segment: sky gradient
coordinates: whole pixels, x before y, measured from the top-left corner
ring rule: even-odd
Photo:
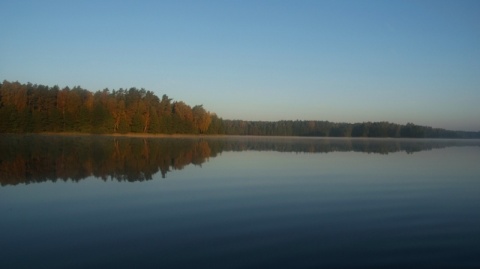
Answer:
[[[135,87],[153,91],[159,96],[166,94],[171,98],[192,105],[203,104],[206,109],[226,119],[261,120],[325,120],[339,122],[387,121],[401,124],[410,123],[457,130],[480,131],[480,1],[228,1],[42,1],[2,0],[0,4],[2,12],[0,27],[0,79],[64,87],[78,85],[92,91]]]

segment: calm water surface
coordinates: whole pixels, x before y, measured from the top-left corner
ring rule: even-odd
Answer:
[[[0,268],[480,268],[480,141],[432,140],[379,140],[248,138],[199,138],[183,139],[31,136],[0,136],[0,235]]]

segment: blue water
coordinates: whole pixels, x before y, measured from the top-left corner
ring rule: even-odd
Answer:
[[[187,165],[181,169],[173,169],[165,179],[160,173],[154,174],[152,180],[132,182],[100,179],[91,175],[79,181],[45,181],[28,184],[5,185],[0,188],[0,268],[480,268],[480,146],[453,146],[419,151],[411,154],[401,151],[379,154],[350,151],[334,151],[327,153],[288,152],[251,150],[222,152],[199,165]]]

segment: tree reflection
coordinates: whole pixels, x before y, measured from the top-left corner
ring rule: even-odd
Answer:
[[[214,138],[210,137],[178,138],[152,138],[100,136],[6,135],[0,135],[0,182],[1,186],[50,181],[78,181],[93,176],[103,180],[134,181],[140,181],[151,180],[155,174],[160,173],[164,179],[169,171],[182,169],[186,166],[191,164],[200,166],[210,158],[216,156],[223,151],[266,151],[310,153],[346,152],[350,151],[370,153],[385,154],[401,151],[409,153],[453,146],[479,146],[479,142],[472,140],[411,140],[389,139],[363,139],[267,138],[233,137]]]

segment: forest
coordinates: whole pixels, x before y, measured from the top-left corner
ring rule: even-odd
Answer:
[[[47,132],[60,133],[124,134],[131,133],[160,134],[198,134],[221,135],[295,136],[344,137],[439,138],[480,138],[480,132],[454,131],[417,125],[410,123],[403,125],[386,122],[340,123],[325,121],[290,120],[276,121],[249,121],[224,119],[207,110],[201,105],[190,106],[182,101],[174,101],[165,94],[160,98],[151,91],[135,88],[112,90],[106,89],[94,92],[84,89],[79,86],[62,88],[28,83],[10,82],[5,80],[0,85],[0,133],[43,133]]]

